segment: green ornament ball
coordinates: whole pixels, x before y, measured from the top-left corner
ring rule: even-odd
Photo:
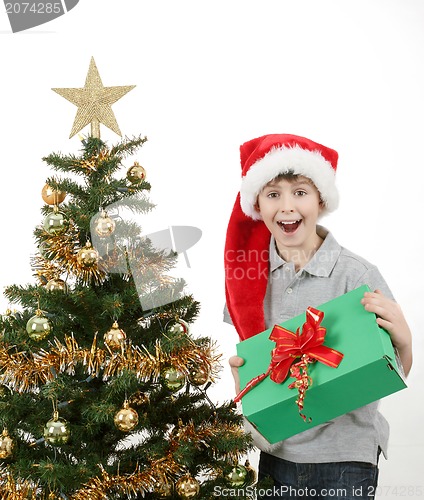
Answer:
[[[38,313],[29,319],[26,325],[26,330],[29,336],[32,340],[39,341],[43,339],[48,336],[52,329],[49,320],[45,317]]]
[[[161,373],[164,385],[171,391],[176,392],[183,388],[186,382],[186,378],[184,374],[179,370],[175,368],[171,367],[167,367]]]
[[[249,478],[248,470],[244,466],[240,464],[233,467],[226,477],[230,485],[235,488],[244,486],[247,482]]]
[[[65,231],[66,227],[66,221],[65,217],[63,213],[54,211],[46,216],[44,220],[43,226],[46,232],[53,235],[58,234]]]
[[[52,258],[51,250],[47,241],[43,241],[39,244],[38,249],[38,250],[40,254],[44,259],[51,260]]]
[[[59,417],[58,412],[55,412],[52,419],[47,422],[44,428],[44,435],[45,441],[53,446],[60,446],[69,442],[70,436],[70,432],[69,423],[65,420]]]

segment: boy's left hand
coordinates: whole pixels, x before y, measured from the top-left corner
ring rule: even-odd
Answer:
[[[379,289],[374,292],[366,292],[361,302],[367,311],[374,312],[377,316],[377,321],[378,325],[385,329],[390,334],[393,345],[398,351],[401,358],[405,373],[408,373],[412,364],[412,337],[411,332],[401,309],[397,303],[384,295]]]

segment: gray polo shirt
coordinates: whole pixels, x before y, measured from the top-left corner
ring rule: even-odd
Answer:
[[[284,261],[277,253],[273,236],[270,243],[270,275],[264,305],[266,328],[270,328],[290,318],[302,313],[310,306],[315,307],[365,284],[372,290],[379,289],[388,297],[393,298],[392,294],[377,268],[365,260],[339,245],[331,233],[321,226],[317,226],[317,232],[324,240],[321,246],[304,268],[296,272],[293,263]],[[257,447],[266,452],[289,461],[301,463],[316,463],[350,461],[368,462],[376,464],[379,446],[386,457],[389,427],[387,422],[378,410],[378,401],[351,412],[273,445],[260,436],[247,421],[246,428],[252,433]],[[223,320],[232,323],[226,309]]]

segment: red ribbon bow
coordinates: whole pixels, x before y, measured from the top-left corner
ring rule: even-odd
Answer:
[[[303,324],[301,332],[297,329],[295,333],[279,325],[275,325],[269,338],[276,342],[276,346],[272,351],[272,355],[271,362],[266,372],[252,379],[246,386],[233,400],[237,403],[252,388],[269,375],[272,380],[277,383],[281,383],[287,378],[291,366],[295,360],[303,356],[307,359],[315,360],[334,368],[338,367],[344,355],[338,351],[323,345],[326,333],[326,329],[320,325],[325,313],[309,306],[306,311],[306,322]]]

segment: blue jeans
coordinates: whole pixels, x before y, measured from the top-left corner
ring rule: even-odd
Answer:
[[[331,500],[358,500],[365,499],[369,500],[374,498],[378,477],[378,466],[370,463],[358,462],[310,463],[293,463],[261,452],[259,466],[259,480],[270,476],[274,482],[274,486],[258,488],[258,499],[279,499],[294,500],[298,499]]]

